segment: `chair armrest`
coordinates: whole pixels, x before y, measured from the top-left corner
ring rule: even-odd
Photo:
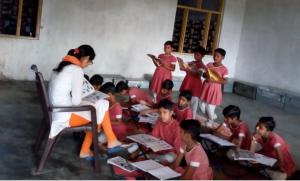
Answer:
[[[58,112],[75,112],[90,111],[91,115],[91,119],[92,125],[96,127],[97,129],[97,121],[96,110],[94,106],[90,105],[86,105],[82,106],[57,106],[49,107],[49,112],[53,112],[51,113]]]

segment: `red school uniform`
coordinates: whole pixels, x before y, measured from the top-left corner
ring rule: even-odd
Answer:
[[[156,68],[151,81],[150,90],[156,93],[157,94],[160,92],[161,88],[162,82],[168,79],[172,80],[172,76],[171,71],[167,69],[161,65],[161,66],[156,67]],[[171,64],[175,65],[177,60],[175,56],[171,55],[170,55],[161,54],[157,57],[162,60],[162,64],[165,65],[170,66]]]
[[[280,148],[281,151],[283,155],[284,163],[284,170],[288,177],[295,171],[295,164],[293,159],[289,151],[288,145],[284,139],[277,134],[273,132],[270,132],[269,135],[268,139],[265,141],[264,142],[262,138],[253,138],[262,146],[262,150],[259,151],[259,154],[260,153],[269,157],[270,157],[274,158],[278,160],[278,159],[275,148]]]
[[[222,85],[218,83],[208,82],[206,79],[203,84],[201,93],[200,98],[203,101],[209,104],[214,105],[220,105],[222,102]],[[223,78],[223,79],[228,77],[228,70],[224,65],[218,66],[214,66],[214,64],[212,63],[208,63],[206,67],[212,69],[219,74],[219,76]]]
[[[182,109],[179,108],[178,104],[175,104],[173,108],[173,109],[176,119],[179,123],[184,120],[188,119],[192,119],[193,118],[193,114],[192,110],[190,106],[188,106]]]
[[[125,138],[127,134],[128,130],[128,128],[126,124],[124,122],[120,121],[119,120],[118,124],[112,124],[112,127],[113,131],[117,137],[117,138],[121,140]],[[110,107],[109,110],[110,120],[113,121],[118,119],[122,119],[122,107],[120,103],[116,103]]]
[[[237,127],[233,128],[232,126],[228,125],[229,128],[232,133],[231,138],[230,136],[230,141],[232,141],[234,139],[239,139],[239,137],[243,137],[243,140],[241,145],[241,149],[244,149],[249,150],[251,145],[251,140],[252,138],[251,133],[247,124],[243,121],[241,121],[239,125]]]
[[[184,155],[187,165],[195,168],[191,178],[189,179],[196,180],[212,180],[213,178],[213,172],[211,167],[210,167],[208,158],[203,148],[199,142],[196,146],[189,151],[186,151],[185,145],[180,148],[180,152]]]
[[[176,153],[179,153],[180,143],[181,145],[180,130],[179,125],[177,121],[175,119],[171,118],[167,123],[163,122],[159,119],[156,123],[152,131],[152,136],[153,136],[165,141],[174,147],[173,151]]]
[[[194,96],[200,98],[201,93],[202,89],[202,81],[200,77],[196,75],[190,73],[186,73],[186,75],[182,83],[180,88],[180,92],[187,90],[191,91],[193,97]],[[197,68],[198,70],[201,69],[205,69],[205,65],[201,62],[197,61],[193,61],[188,63],[189,66]]]
[[[166,99],[170,100],[171,102],[172,100],[172,92],[171,90],[168,94],[164,95],[163,96],[160,92],[157,96],[156,99],[156,104],[158,104],[161,100]]]
[[[138,101],[138,102],[142,100],[148,102],[148,103],[152,103],[152,99],[148,92],[145,91],[139,88],[135,87],[131,87],[129,90],[129,95],[131,99],[134,99]]]

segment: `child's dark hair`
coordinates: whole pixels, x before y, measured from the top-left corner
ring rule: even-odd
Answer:
[[[126,82],[122,81],[119,81],[116,86],[116,92],[120,92],[124,90],[129,90],[129,87]]]
[[[161,108],[167,109],[171,111],[172,109],[173,111],[173,104],[175,104],[171,101],[167,99],[163,99],[158,103],[157,107],[158,109]]]
[[[89,76],[86,74],[84,74],[84,78],[89,81]]]
[[[179,97],[184,97],[189,101],[191,101],[192,95],[191,91],[187,90],[182,91],[179,95]]]
[[[83,58],[81,57],[89,56],[89,60],[91,61],[94,60],[94,59],[96,55],[94,49],[89,45],[82,45],[77,48],[73,49],[72,49],[68,51],[68,55],[74,56],[75,57],[79,59]],[[53,71],[59,72],[66,66],[72,64],[72,63],[65,61],[61,61],[63,62],[60,62],[57,68],[53,69]]]
[[[164,81],[163,82],[161,86],[161,88],[169,90],[172,90],[174,86],[173,81],[169,79],[168,79]]]
[[[223,109],[223,113],[224,117],[234,118],[236,117],[239,121],[240,117],[241,111],[239,107],[234,105],[230,105],[228,106]]]
[[[185,120],[180,123],[180,128],[186,133],[190,134],[193,140],[197,140],[198,141],[200,136],[199,136],[201,132],[201,123],[200,125],[199,121],[192,119],[188,119],[190,120]]]
[[[197,46],[194,50],[193,52],[196,53],[200,53],[202,55],[206,55],[207,53],[206,49],[201,46]]]
[[[261,117],[258,122],[257,124],[263,124],[266,128],[268,131],[273,131],[275,129],[276,125],[276,124],[273,117]]]
[[[92,76],[90,80],[90,83],[93,85],[98,85],[96,86],[101,85],[102,85],[103,81],[103,77],[101,75],[97,74],[96,74]]]
[[[115,85],[111,82],[107,82],[101,86],[100,91],[107,94],[109,93],[114,94],[115,92]]]
[[[168,45],[172,47],[173,49],[174,43],[173,42],[169,40],[170,41],[166,41],[164,44],[164,46]]]
[[[221,48],[218,48],[213,51],[216,53],[218,53],[221,54],[224,58],[226,54],[226,51],[225,50]]]

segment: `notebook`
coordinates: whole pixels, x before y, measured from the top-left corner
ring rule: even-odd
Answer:
[[[235,151],[234,160],[245,160],[252,161],[268,166],[272,167],[277,161],[278,160],[258,153],[249,152],[251,151],[248,150],[239,149]]]
[[[160,151],[173,149],[173,147],[169,144],[163,140],[161,140],[153,136],[146,134],[137,134],[135,135],[127,136],[127,138],[133,141],[145,146],[145,147],[149,148],[153,151],[156,152]]]
[[[211,134],[200,134],[200,137],[207,139],[221,146],[224,146],[235,147],[236,145],[226,140]]]
[[[133,111],[140,112],[145,110],[149,110],[151,108],[143,104],[134,104],[136,105],[132,105],[131,107]]]
[[[149,113],[145,115],[139,115],[139,122],[154,124],[155,124],[159,117],[158,113]]]
[[[113,165],[114,165],[120,168],[129,172],[133,172],[133,171],[137,170],[132,164],[125,159],[119,156],[115,157],[114,157],[107,160],[107,163]]]
[[[157,162],[153,160],[143,160],[145,161],[133,162],[132,165],[141,170],[145,172],[147,172],[159,179],[163,180],[173,178],[179,177],[181,174],[177,172],[176,172],[170,168],[162,165]]]
[[[88,80],[84,79],[83,83],[82,94],[82,100],[85,101],[93,103],[96,103],[98,100],[108,98],[106,97],[110,97],[108,95],[103,93],[99,91],[96,91],[92,85],[90,84]]]

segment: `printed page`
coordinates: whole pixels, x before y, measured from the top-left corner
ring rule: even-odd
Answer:
[[[137,169],[133,166],[132,166],[130,162],[129,162],[125,159],[119,156],[115,157],[114,157],[107,160],[107,163],[113,165],[114,165],[120,168],[129,172],[135,171]]]
[[[261,154],[255,153],[255,161],[261,164],[272,167],[277,161],[277,159],[271,158]]]
[[[174,178],[181,176],[181,174],[177,172],[175,172],[175,171],[168,167],[162,167],[164,168],[159,168],[154,170],[150,170],[149,173],[159,179],[163,180],[167,179]]]
[[[199,135],[203,138],[205,138],[220,145],[221,146],[234,146],[232,147],[237,146],[232,143],[224,139],[218,137],[211,134],[201,134]]]
[[[155,170],[161,168],[165,167],[164,166],[157,162],[153,160],[143,160],[145,161],[133,162],[132,161],[132,165],[139,169],[144,170],[142,171],[149,172],[151,170]]]
[[[82,98],[85,97],[90,94],[94,92],[95,90],[93,86],[89,83],[89,81],[84,78],[83,82],[82,93]]]
[[[140,112],[145,110],[149,110],[151,108],[143,104],[136,104],[131,106],[133,111]]]
[[[147,143],[156,142],[154,141],[159,141],[159,139],[155,137],[151,136],[153,135],[143,134],[135,134],[137,135],[133,135],[127,136],[128,139],[132,139],[131,140],[136,142],[145,146],[147,146]]]
[[[160,141],[150,142],[152,143],[147,143],[147,147],[151,148],[154,152],[156,152],[160,151],[173,149],[173,147],[169,144],[163,140],[158,140]]]
[[[94,92],[90,94],[85,97],[82,98],[83,101],[92,102],[90,103],[95,103],[101,99],[106,99],[104,98],[110,97],[108,95],[99,91],[94,91]]]
[[[250,160],[254,161],[255,159],[255,154],[252,152],[248,150],[238,149],[236,150],[235,151],[234,160]]]
[[[139,122],[149,123],[151,124],[155,124],[158,119],[158,117],[159,117],[157,113],[148,113],[150,114],[143,115],[139,115]]]

